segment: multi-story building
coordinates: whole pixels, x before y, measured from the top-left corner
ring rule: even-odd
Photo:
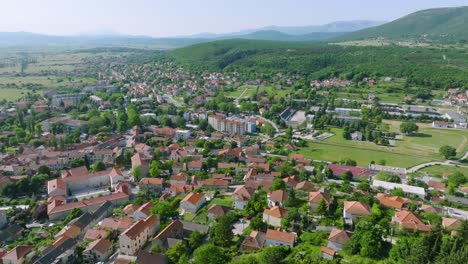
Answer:
[[[160,223],[159,219],[156,216],[152,215],[145,219],[141,219],[136,222],[126,230],[119,236],[119,245],[121,253],[128,255],[134,255],[145,245],[149,238],[155,235],[156,232],[159,227]]]
[[[247,122],[243,119],[236,117],[228,117],[224,114],[216,113],[217,114],[210,115],[208,118],[208,122],[215,130],[232,134],[238,134],[243,135],[247,132],[252,130],[252,128],[248,126],[248,122]]]
[[[56,107],[57,107],[66,102],[74,104],[78,103],[87,95],[84,93],[72,93],[70,94],[56,94],[52,96],[52,105]]]

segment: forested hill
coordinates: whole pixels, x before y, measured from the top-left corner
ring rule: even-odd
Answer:
[[[282,42],[247,40],[240,40],[236,39],[198,44],[172,51],[167,55],[184,66],[196,71],[210,70],[217,71],[236,71],[255,74],[260,72],[267,73],[285,72],[298,73],[311,79],[325,78],[336,76],[344,78],[357,80],[367,76],[387,76],[407,78],[409,84],[423,85],[434,88],[460,87],[468,85],[468,55],[466,50],[458,49],[445,50],[441,49],[401,47],[397,46],[375,47],[358,47],[331,45],[316,43]]]
[[[369,28],[354,32],[336,38],[336,40],[359,40],[383,37],[389,39],[401,40],[410,39],[415,39],[432,41],[453,42],[464,42],[468,41],[468,6],[462,7],[431,9],[419,11],[408,15],[391,22],[375,27]]]

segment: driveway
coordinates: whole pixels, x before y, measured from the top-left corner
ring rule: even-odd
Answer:
[[[242,218],[238,221],[239,222],[234,223],[233,227],[233,231],[234,235],[241,235],[245,229],[249,226],[250,220],[246,220]]]

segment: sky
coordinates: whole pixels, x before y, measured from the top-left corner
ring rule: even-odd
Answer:
[[[0,31],[12,32],[21,31],[57,35],[93,34],[112,33],[153,36],[157,37],[189,35],[205,32],[217,33],[236,32],[242,30],[259,28],[272,25],[283,26],[319,25],[337,21],[362,20],[390,21],[418,10],[437,7],[462,6],[468,6],[468,0],[1,0],[0,5]]]

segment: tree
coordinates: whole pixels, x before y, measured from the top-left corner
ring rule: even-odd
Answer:
[[[96,172],[105,170],[106,168],[105,164],[100,160],[98,161],[95,162],[95,163],[91,165],[91,171]]]
[[[273,247],[269,247],[265,248],[260,252],[259,257],[260,263],[264,264],[281,263],[287,256],[290,252],[290,248],[285,246],[277,246]]]
[[[353,175],[351,171],[345,171],[347,172],[343,172],[340,176],[340,178],[344,181],[351,181],[353,177]]]
[[[439,153],[447,159],[451,158],[452,157],[456,156],[456,149],[450,146],[446,145],[439,147]]]
[[[169,218],[177,215],[177,212],[169,202],[165,201],[160,201],[151,209],[151,213],[155,215],[158,215],[161,219],[161,221],[165,221]]]
[[[383,258],[387,245],[383,238],[385,232],[383,228],[379,225],[374,223],[368,219],[362,218],[357,224],[353,236],[348,240],[343,249],[350,254],[358,254],[364,257],[367,257],[375,259]]]
[[[412,134],[413,132],[417,132],[419,128],[416,124],[417,123],[411,122],[402,122],[400,125],[400,132],[407,134]]]
[[[149,174],[150,172],[151,177],[160,177],[161,173],[161,170],[159,169],[159,165],[157,161],[153,160],[150,165],[149,170]]]
[[[199,247],[203,244],[204,235],[201,233],[197,231],[194,231],[190,236],[188,239],[188,243],[191,250],[194,250]]]
[[[196,249],[193,254],[194,255],[192,264],[224,264],[229,262],[230,258],[226,253],[224,249],[220,247],[216,246],[212,244],[206,244]],[[270,264],[275,262],[271,262],[268,264]]]
[[[269,189],[272,191],[279,190],[285,190],[287,186],[285,182],[279,177],[276,177],[273,182]]]
[[[212,231],[212,235],[211,237],[215,245],[223,247],[228,247],[232,244],[232,240],[234,235],[232,229],[232,221],[230,215],[224,215],[217,218],[216,222],[213,227]]]
[[[251,218],[249,226],[252,230],[264,230],[266,228],[266,224],[263,221],[262,214],[257,214],[255,217]]]
[[[140,173],[141,175],[141,170],[140,166],[136,166],[132,168],[131,173],[135,180],[135,182],[138,182],[139,181]]]
[[[77,158],[73,159],[70,163],[71,168],[75,168],[77,167],[84,166],[85,164],[84,160],[80,158]]]
[[[187,254],[188,252],[187,246],[183,243],[185,242],[177,242],[173,247],[168,249],[165,253],[169,259],[172,263],[177,263],[182,256]]]
[[[467,177],[465,177],[465,175],[459,171],[457,171],[450,176],[448,180],[449,185],[453,185],[454,188],[458,188],[461,185],[465,184],[467,181]]]
[[[316,212],[317,214],[322,216],[326,216],[328,211],[327,208],[327,206],[324,200],[325,199],[321,199],[318,204],[317,209],[316,207]]]
[[[290,141],[292,140],[293,134],[292,127],[288,127],[285,132],[285,134],[286,138]]]
[[[405,193],[404,192],[401,188],[396,188],[392,190],[391,193],[392,196],[399,196],[404,197]]]
[[[46,174],[50,176],[51,174],[51,168],[49,166],[45,165],[41,165],[38,169],[37,173],[40,174]]]

